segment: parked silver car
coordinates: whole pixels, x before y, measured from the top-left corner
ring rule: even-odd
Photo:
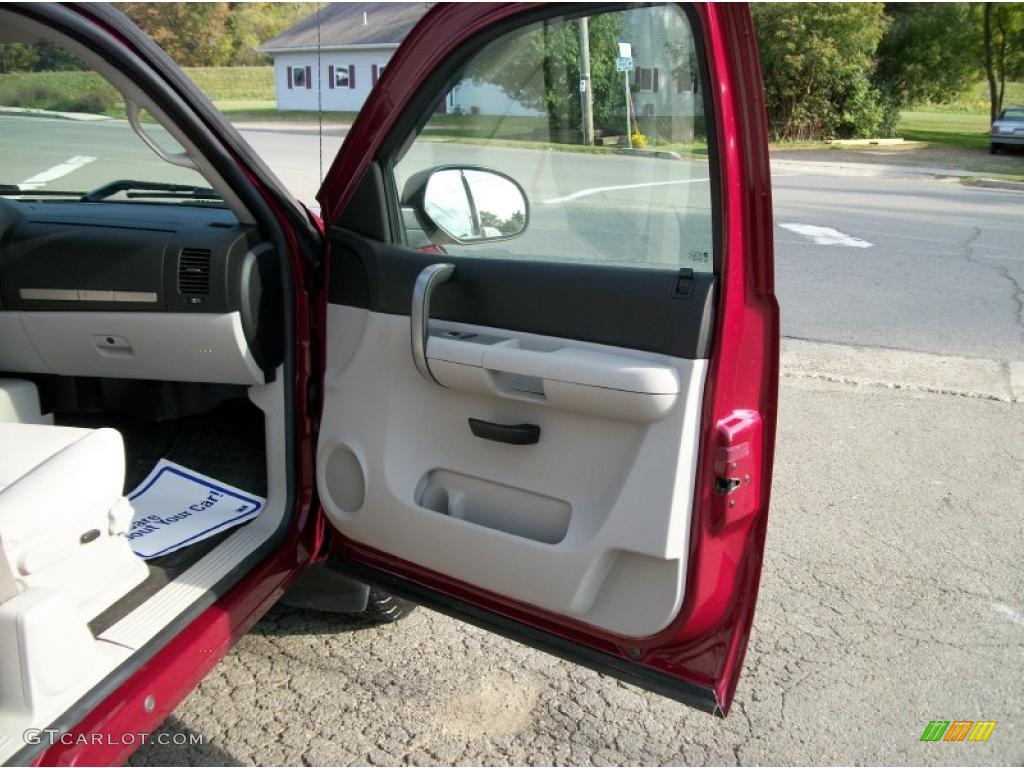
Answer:
[[[993,122],[990,133],[990,151],[993,155],[1005,148],[1016,146],[1024,146],[1024,106],[1016,106],[1003,109],[998,118]]]

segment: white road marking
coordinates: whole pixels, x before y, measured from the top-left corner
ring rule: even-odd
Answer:
[[[685,184],[708,181],[707,177],[676,180],[619,185],[583,189],[565,196],[544,200],[543,204],[558,204],[605,192],[663,186]]]
[[[1014,610],[1008,606],[998,603],[993,603],[992,607],[996,612],[1001,614],[1014,623],[1024,626],[1024,616]]]
[[[811,239],[815,244],[824,245],[864,248],[872,247],[872,243],[844,233],[833,228],[794,223],[782,223],[778,226]]]
[[[90,156],[75,156],[63,162],[31,177],[18,184],[19,188],[23,190],[33,190],[38,189],[50,182],[60,178],[94,161],[98,158]]]

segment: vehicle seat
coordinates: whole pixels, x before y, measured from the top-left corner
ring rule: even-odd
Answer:
[[[42,414],[39,394],[36,385],[28,380],[8,378],[0,378],[0,422],[11,422],[45,424],[53,424],[53,414]]]
[[[21,423],[0,423],[0,603],[37,586],[66,595],[85,621],[89,621],[144,580],[149,570],[133,553],[124,534],[128,531],[134,511],[122,494],[125,474],[124,448],[119,432],[108,428],[94,430]]]

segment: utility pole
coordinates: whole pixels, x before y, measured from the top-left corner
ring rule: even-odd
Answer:
[[[629,81],[629,72],[624,70],[624,79],[626,106],[626,123],[628,144],[629,148],[633,149],[632,134],[631,107],[632,103],[631,92]]]
[[[593,97],[591,77],[589,37],[589,26],[587,17],[581,17],[579,21],[580,73],[580,87],[582,103],[583,143],[587,145],[594,145]]]
[[[626,135],[629,147],[633,148],[632,135],[631,106],[632,102],[630,90],[629,77],[629,73],[634,69],[632,54],[632,47],[629,42],[618,42],[618,50],[617,69],[623,73],[626,108]]]

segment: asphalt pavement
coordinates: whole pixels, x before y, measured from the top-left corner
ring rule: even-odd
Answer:
[[[774,172],[777,284],[785,334],[778,451],[761,596],[734,710],[724,722],[422,609],[395,625],[354,630],[329,616],[275,610],[249,633],[162,727],[202,735],[205,744],[186,748],[149,744],[132,757],[133,764],[751,764],[1023,764],[1024,760],[1024,530],[1021,525],[1024,458],[1024,192],[972,188],[916,172],[862,176],[779,163]],[[118,162],[121,177],[170,170],[124,140],[124,128],[89,124],[89,136],[39,119],[0,118],[0,183],[16,183],[61,172],[50,184],[82,189],[109,180],[102,162]],[[342,136],[305,132],[250,129],[245,134],[298,197],[309,201]],[[560,164],[554,188],[529,189],[543,201],[615,184],[617,158],[544,158]],[[552,205],[534,221],[538,232],[557,231],[560,215],[599,216],[643,192],[605,190]],[[934,720],[997,720],[986,743],[920,742],[925,725]],[[700,165],[663,160],[653,172],[697,190]],[[45,162],[12,153],[19,129],[48,136]],[[614,234],[608,227],[609,253],[621,253],[643,233]]]
[[[252,630],[162,727],[163,732],[202,734],[205,745],[188,747],[146,746],[132,758],[132,765],[294,765],[399,764],[526,765],[843,764],[1020,765],[1024,760],[1024,570],[1019,565],[1024,539],[1020,521],[1024,450],[1024,407],[999,400],[818,380],[792,371],[783,379],[778,452],[764,572],[753,634],[732,713],[722,721],[421,608],[395,625],[353,631],[330,616],[275,610]],[[987,743],[920,742],[929,720],[994,720],[998,723]]]

